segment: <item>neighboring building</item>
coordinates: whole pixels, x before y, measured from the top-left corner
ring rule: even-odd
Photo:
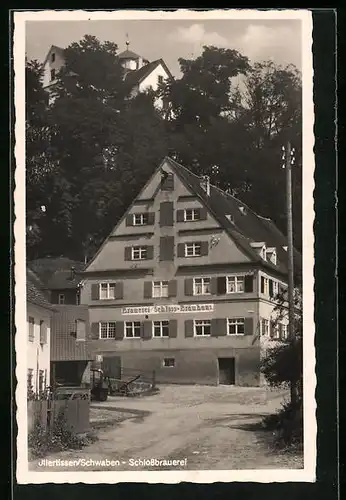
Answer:
[[[286,287],[287,267],[286,239],[269,219],[261,218],[240,201],[210,184],[207,177],[200,178],[169,158],[165,158],[86,268],[83,277],[84,284],[81,293],[81,303],[89,307],[92,340],[91,347],[94,358],[113,358],[116,364],[120,359],[121,367],[136,372],[155,370],[158,382],[216,384],[221,383],[254,386],[260,384],[260,365],[261,335],[268,337],[285,336],[286,326],[285,321],[274,328],[275,293]],[[297,266],[301,256],[296,253]]]
[[[51,302],[56,312],[51,319],[51,345],[50,349],[51,371],[50,384],[60,383],[67,385],[90,385],[90,371],[91,357],[88,350],[89,321],[87,307],[79,305],[80,285],[80,279],[77,274],[85,265],[62,257],[59,258],[48,258],[38,259],[29,263],[30,267],[36,271],[44,283]]]
[[[125,79],[129,82],[132,90],[131,97],[135,96],[140,92],[144,92],[150,89],[157,90],[159,84],[165,80],[173,78],[171,73],[163,60],[159,59],[151,62],[136,54],[128,49],[129,44],[127,41],[127,49],[118,56],[125,71],[124,74]],[[56,78],[59,71],[65,63],[64,51],[65,50],[52,44],[43,64],[44,68],[44,73],[43,86],[48,92],[56,83]],[[161,99],[157,99],[156,105],[162,108],[163,104]]]
[[[31,270],[27,268],[27,343],[28,347],[27,356],[27,381],[28,391],[32,391],[37,394],[43,392],[50,384],[50,348],[51,326],[51,318],[53,313],[53,309],[49,301],[49,298],[45,292],[43,284],[35,273]]]

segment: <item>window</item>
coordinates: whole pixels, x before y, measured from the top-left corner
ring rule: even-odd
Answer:
[[[173,191],[174,189],[174,177],[173,173],[169,172],[162,171],[161,174],[161,190],[166,191]]]
[[[277,321],[273,321],[272,324],[271,338],[274,339],[279,339],[280,337],[280,332],[279,323]]]
[[[175,358],[164,358],[163,362],[163,366],[166,367],[175,367]]]
[[[141,336],[141,323],[139,322],[125,322],[125,338],[140,338]]]
[[[115,329],[116,323],[114,322],[100,322],[100,338],[103,339],[111,338],[115,338]]]
[[[63,294],[59,294],[58,299],[58,304],[61,305],[65,304],[65,295]]]
[[[269,320],[265,319],[262,318],[261,323],[261,335],[264,336],[268,337],[269,335]]]
[[[161,84],[163,83],[163,77],[164,76],[160,75],[158,77],[158,83]]]
[[[34,318],[30,316],[28,319],[28,337],[30,342],[33,342],[34,340],[34,328],[35,322]]]
[[[55,53],[52,53],[51,56],[51,62],[55,62]]]
[[[288,329],[286,324],[281,324],[281,337],[283,340],[287,340],[288,336]]]
[[[227,279],[227,293],[240,293],[244,292],[244,276],[238,276],[234,275],[236,276],[228,276]]]
[[[133,224],[134,226],[141,225],[147,225],[148,223],[148,213],[141,213],[137,214],[133,214]]]
[[[154,321],[153,324],[153,336],[156,337],[169,337],[169,323],[168,319],[163,321]]]
[[[191,257],[200,256],[201,254],[201,244],[199,243],[187,243],[189,244],[185,244],[185,257]]]
[[[245,327],[244,318],[231,318],[233,319],[228,319],[228,335],[244,335],[245,331]]]
[[[211,320],[194,320],[194,335],[197,336],[210,336],[211,334]]]
[[[185,209],[184,212],[184,221],[193,221],[200,220],[200,210],[198,209]]]
[[[142,260],[147,258],[147,247],[144,246],[142,247],[137,246],[139,247],[132,247],[132,260]]]
[[[164,297],[168,297],[168,281],[154,281],[152,287],[152,297],[157,298]]]
[[[210,278],[194,278],[193,281],[193,295],[206,295],[211,293],[210,290]]]
[[[51,81],[55,79],[56,75],[56,73],[55,69],[52,69],[50,73],[51,77]]]
[[[269,294],[269,279],[265,277],[262,276],[261,279],[261,293],[267,295]]]
[[[45,379],[44,374],[45,376],[45,371],[40,369],[39,372],[39,392],[43,392],[45,387]]]
[[[100,284],[99,294],[100,300],[111,299],[115,299],[115,283],[100,283]]]
[[[274,281],[273,282],[273,294],[274,298],[278,298],[277,297],[279,293],[279,286],[278,282]]]

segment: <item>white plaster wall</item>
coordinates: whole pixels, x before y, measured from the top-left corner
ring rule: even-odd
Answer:
[[[51,313],[46,309],[27,302],[27,369],[33,369],[33,388],[36,392],[36,379],[38,382],[38,374],[37,370],[47,370],[47,375],[46,379],[47,385],[49,385],[50,377],[50,321]],[[47,343],[42,345],[40,343],[40,321],[44,321],[47,325]],[[29,317],[33,317],[35,321],[34,330],[34,338],[33,342],[29,341]]]

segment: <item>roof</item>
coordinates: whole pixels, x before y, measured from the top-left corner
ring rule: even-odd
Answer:
[[[118,58],[123,59],[139,59],[140,57],[139,55],[129,50],[126,50],[118,54]]]
[[[131,86],[138,85],[146,78],[150,75],[150,73],[160,65],[162,65],[170,78],[174,78],[163,60],[159,59],[151,62],[143,66],[137,70],[129,71],[126,75],[126,82],[130,83]]]
[[[54,51],[63,57],[64,55],[65,49],[62,48],[58,46],[54,45],[52,45],[49,50],[44,60],[43,64],[44,66],[48,58],[52,51]]]
[[[84,269],[84,263],[64,257],[48,257],[44,258],[38,259],[29,262],[28,265],[40,278],[48,290],[59,289],[72,289],[76,288],[80,280],[78,273]],[[73,279],[71,279],[72,277],[71,269],[73,266],[75,271]]]
[[[283,274],[287,274],[287,253],[283,248],[287,243],[287,239],[275,225],[273,221],[258,215],[239,199],[225,192],[213,185],[210,185],[210,196],[203,190],[200,184],[201,178],[194,174],[186,168],[170,158],[165,159],[172,167],[180,177],[185,184],[200,198],[203,203],[225,229],[238,246],[252,259],[260,263],[265,267],[274,271],[278,271]],[[254,249],[251,245],[252,242],[260,242],[265,241],[267,246],[276,248],[278,261],[276,265],[263,260]],[[301,268],[301,257],[298,251],[294,251],[294,255],[296,271],[300,274]],[[239,208],[244,206],[246,211],[244,216]],[[225,215],[232,215],[233,222],[231,222]]]
[[[92,358],[88,349],[89,345],[87,341],[76,341],[75,335],[76,329],[76,320],[80,320],[85,321],[86,335],[87,339],[89,335],[89,325],[88,306],[78,305],[62,305],[64,306],[54,305],[56,311],[51,320],[51,361],[91,360]]]
[[[27,282],[26,283],[26,293],[27,301],[35,305],[46,308],[46,309],[53,310],[53,308],[50,303],[49,298],[44,285],[39,278],[31,269],[27,268],[26,275]]]

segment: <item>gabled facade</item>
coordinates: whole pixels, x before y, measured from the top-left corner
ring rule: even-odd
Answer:
[[[284,323],[273,329],[275,294],[286,286],[285,239],[269,220],[260,218],[238,200],[209,184],[208,178],[200,178],[167,157],[158,168],[86,268],[83,277],[81,303],[88,306],[92,339],[91,344],[94,359],[115,358],[124,370],[143,371],[155,370],[158,382],[182,383],[258,385],[260,381],[261,334],[268,337],[285,337],[286,327]],[[276,253],[275,264],[250,244],[262,241]]]
[[[47,295],[55,311],[51,319],[50,364],[50,385],[61,384],[65,385],[86,386],[90,384],[90,374],[91,356],[89,350],[89,328],[88,307],[80,305],[80,290],[78,272],[84,268],[83,264],[69,259],[61,258],[45,258],[32,261],[29,264],[41,278],[46,290]]]

